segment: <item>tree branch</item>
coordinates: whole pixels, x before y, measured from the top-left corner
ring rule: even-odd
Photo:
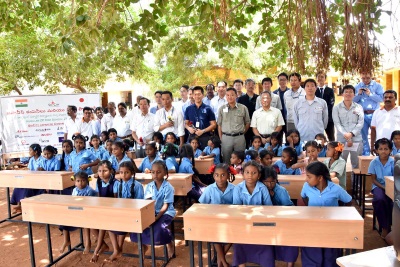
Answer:
[[[85,88],[81,86],[81,82],[80,77],[77,77],[76,83],[74,83],[68,80],[69,81],[63,81],[62,84],[68,87],[77,89],[81,91],[83,93],[87,93],[86,89]]]
[[[13,90],[14,90],[20,95],[22,95],[22,93],[20,89],[15,85],[14,84]],[[0,81],[1,80],[5,82],[9,82],[9,80],[3,77],[0,77]]]
[[[96,25],[98,28],[100,24],[101,23],[102,15],[108,1],[109,0],[104,0],[104,1],[100,10],[99,11],[97,20]]]

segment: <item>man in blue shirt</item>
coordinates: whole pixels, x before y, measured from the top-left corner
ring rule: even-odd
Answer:
[[[362,130],[363,148],[363,155],[370,155],[370,149],[368,139],[368,135],[369,129],[371,125],[372,118],[374,111],[380,108],[380,103],[383,102],[383,89],[382,85],[371,79],[371,72],[365,72],[361,74],[361,82],[355,86],[356,94],[353,101],[359,104],[363,107],[364,115],[364,125]]]

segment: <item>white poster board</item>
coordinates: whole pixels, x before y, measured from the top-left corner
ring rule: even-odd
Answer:
[[[52,145],[61,151],[61,143],[63,139],[64,131],[63,127],[65,119],[67,118],[67,106],[72,105],[76,106],[78,110],[77,117],[82,118],[82,111],[85,106],[96,108],[100,103],[100,94],[96,93],[88,93],[86,94],[68,94],[46,95],[33,95],[5,97],[0,97],[1,117],[1,128],[2,151],[4,156],[11,157],[16,157],[27,156],[29,151],[29,146],[34,143],[38,143],[43,147],[48,145]]]

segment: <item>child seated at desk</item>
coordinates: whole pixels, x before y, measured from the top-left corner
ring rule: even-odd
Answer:
[[[161,132],[155,132],[153,135],[152,141],[156,142],[158,145],[158,149],[157,154],[158,152],[159,156],[161,156],[161,152],[163,148],[164,144],[164,140],[163,136]]]
[[[200,196],[199,202],[203,204],[226,204],[228,205],[233,204],[233,191],[235,186],[230,183],[234,181],[234,176],[236,173],[235,169],[227,164],[221,162],[220,164],[212,166],[210,172],[215,180],[215,183],[212,184],[205,188],[204,193]],[[225,256],[231,245],[229,244],[214,243],[214,246],[217,253],[217,266],[229,267],[229,265],[226,260]]]
[[[282,153],[282,157],[280,160],[276,161],[274,165],[273,166],[278,174],[295,175],[300,175],[301,173],[300,169],[298,168],[292,167],[297,163],[298,159],[297,154],[294,148],[290,147],[287,147],[283,149]]]
[[[274,157],[281,157],[283,148],[281,139],[279,135],[279,132],[273,132],[270,137],[270,141],[269,142],[265,144],[265,150],[271,151],[274,155]]]
[[[86,142],[88,138],[80,134],[76,134],[78,135],[73,135],[72,138],[74,140],[75,150],[71,152],[70,160],[69,165],[71,170],[75,173],[81,170],[87,172],[89,175],[93,173],[91,168],[92,166],[96,166],[100,161],[91,151],[86,149]]]
[[[345,160],[341,158],[341,153],[343,152],[344,146],[344,145],[339,142],[329,142],[327,146],[327,149],[326,156],[330,158],[326,159],[325,159],[323,163],[328,167],[330,174],[331,178],[337,177],[339,180],[339,184],[345,191],[346,189],[346,164]]]
[[[199,148],[198,150],[199,145],[199,141],[198,137],[193,137],[190,141],[190,145],[192,146],[194,153],[194,157],[197,158],[201,156],[202,151]]]
[[[141,164],[138,168],[140,172],[146,173],[150,173],[151,171],[151,167],[154,162],[161,159],[158,154],[158,148],[159,144],[153,141],[152,141],[148,143],[147,142],[145,152],[147,156],[144,158]]]
[[[60,169],[60,162],[57,158],[56,156],[58,152],[56,148],[52,146],[48,145],[50,146],[46,146],[43,150],[43,159],[37,169],[39,171],[59,171]]]
[[[245,153],[241,151],[233,151],[231,155],[230,162],[230,163],[233,167],[238,175],[243,173],[243,165],[245,157]]]
[[[220,163],[220,155],[221,157],[220,150],[220,140],[216,137],[211,137],[208,141],[208,145],[203,151],[200,157],[198,158],[202,159],[209,158],[214,158],[214,164],[216,164]]]
[[[302,174],[306,173],[305,172],[305,169],[307,165],[313,162],[319,161],[318,159],[318,155],[320,152],[322,148],[321,142],[316,140],[312,140],[314,141],[307,141],[303,148],[307,156],[303,159],[298,160],[298,162],[291,167],[294,168],[298,168],[300,169]]]
[[[391,154],[393,156],[399,153],[400,153],[400,130],[396,130],[392,132],[390,140],[392,142],[393,146]]]
[[[112,156],[108,159],[111,163],[113,168],[116,172],[117,173],[119,173],[119,169],[121,164],[128,161],[131,162],[131,159],[127,156],[126,152],[128,151],[129,147],[121,141],[115,141],[112,145]]]
[[[178,171],[179,166],[176,160],[176,156],[177,157],[179,153],[178,152],[179,147],[172,143],[166,143],[162,151],[162,157],[166,164],[167,165],[168,173],[177,173]]]
[[[257,151],[258,153],[263,150],[264,150],[264,147],[262,145],[262,141],[261,136],[253,136],[251,140],[251,145],[253,145],[249,147],[246,151],[253,150]]]
[[[101,143],[100,139],[98,135],[92,135],[90,139],[90,147],[89,149],[97,158],[101,160],[102,159],[104,154],[106,151],[106,149],[102,146],[99,144]]]
[[[105,143],[105,150],[106,150],[103,154],[102,160],[109,160],[109,158],[113,155],[112,152],[112,145],[114,142],[112,140],[108,139]]]
[[[327,140],[326,136],[322,133],[320,133],[315,136],[315,141],[317,141],[321,146],[320,153],[319,151],[318,157],[326,157],[327,148],[326,143],[327,145]],[[332,141],[331,139],[330,141]]]
[[[117,135],[117,133],[116,129],[112,128],[111,127],[108,131],[109,139],[110,140],[113,142],[118,141],[122,141],[121,138],[120,139]]]
[[[274,154],[272,151],[268,150],[264,150],[259,153],[261,164],[262,165],[265,167],[270,166],[268,167],[272,166],[273,162]]]
[[[295,129],[292,129],[288,131],[286,137],[286,142],[283,146],[282,149],[284,149],[286,147],[290,147],[294,148],[296,152],[298,157],[303,158],[303,144],[301,140],[299,131]]]

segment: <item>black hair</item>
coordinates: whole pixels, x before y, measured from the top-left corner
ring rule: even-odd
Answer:
[[[145,100],[149,106],[150,104],[150,100],[148,98],[142,97],[139,99],[139,102],[143,100]]]
[[[263,173],[263,169],[262,165],[258,163],[258,162],[254,160],[251,160],[247,162],[243,165],[243,173],[248,166],[252,166],[256,167],[259,173],[261,174]]]
[[[288,131],[286,137],[286,145],[290,145],[289,144],[287,141],[287,137],[291,135],[292,133],[296,133],[297,134],[299,138],[299,142],[297,143],[292,144],[295,146],[297,146],[301,141],[301,137],[299,131],[296,129],[292,129]]]
[[[166,141],[168,135],[169,136],[173,136],[175,140],[174,145],[176,143],[178,139],[175,134],[176,133],[171,132],[167,132],[169,133],[166,133],[165,138]]]
[[[289,79],[288,75],[284,72],[281,73],[277,76],[278,80],[280,76],[284,76],[287,80]]]
[[[182,159],[183,158],[189,158],[192,164],[194,170],[195,168],[195,162],[194,153],[193,149],[190,144],[185,144],[180,147],[179,152],[180,159],[179,160],[179,166],[181,165]]]
[[[93,112],[93,109],[90,107],[85,106],[83,109],[83,113],[85,111],[89,111]]]
[[[313,162],[307,165],[306,170],[308,172],[316,176],[321,176],[323,177],[325,181],[331,181],[330,173],[328,168],[324,163],[317,161],[315,162]]]
[[[316,86],[314,87],[317,87],[317,83],[314,79],[310,78],[308,79],[306,79],[304,83],[304,85],[305,87],[307,83],[312,83]]]
[[[152,166],[157,165],[161,166],[165,171],[166,173],[166,177],[165,181],[166,180],[168,179],[168,169],[166,164],[165,161],[161,160],[157,160],[153,162]]]
[[[312,140],[314,141],[307,141],[303,148],[304,151],[306,151],[308,147],[313,147],[317,149],[322,149],[323,147],[322,145],[317,142],[318,141]]]
[[[240,159],[243,164],[245,158],[245,154],[244,151],[234,151],[230,154],[234,155]]]
[[[54,147],[50,145],[49,145],[45,147],[44,147],[43,151],[48,151],[54,154],[55,156],[58,152],[57,148]]]
[[[111,175],[115,174],[115,170],[112,166],[112,163],[108,160],[101,160],[98,165],[98,167],[103,166],[101,165],[106,165],[106,166],[110,171],[113,174]],[[121,164],[122,166],[123,161]]]
[[[341,143],[336,141],[332,141],[328,143],[327,146],[329,146],[333,148],[335,148],[339,146],[340,143],[341,145]],[[338,152],[338,157],[340,157],[342,153],[342,151],[340,151],[336,150],[337,154]]]
[[[349,85],[345,85],[342,90],[343,93],[345,90],[351,89],[355,95],[355,89],[353,85],[347,84]]]
[[[164,91],[163,90],[162,95],[167,94],[169,95],[172,100],[173,98],[173,96],[171,92],[169,91]]]
[[[215,136],[210,137],[209,139],[214,145],[214,147],[219,147],[220,149],[221,143],[221,142],[219,138]]]
[[[224,170],[228,173],[228,177],[227,181],[231,183],[234,182],[235,178],[235,175],[231,173],[231,166],[225,163],[220,163],[216,165],[215,164],[214,171],[210,174],[214,175],[215,170],[219,169],[223,169]]]
[[[395,90],[389,89],[390,90],[386,90],[383,94],[383,99],[385,95],[386,94],[393,94],[395,96],[395,100],[397,100],[397,92]]]
[[[83,141],[83,142],[85,146],[86,149],[86,140],[87,142],[89,138],[87,137],[89,136],[84,136],[81,134],[79,134],[75,135],[75,133],[72,137],[73,142],[74,141],[79,140]]]
[[[392,150],[393,146],[393,144],[389,139],[385,138],[380,138],[382,139],[379,139],[375,142],[374,147],[376,151],[379,147],[381,145],[387,144],[390,150]]]
[[[204,91],[203,87],[199,86],[195,86],[193,89],[193,94],[194,92],[194,91],[198,90],[201,91],[201,92],[204,96]]]
[[[322,133],[319,133],[315,135],[315,139],[318,137],[324,139],[325,143],[327,140],[326,136]]]
[[[191,143],[191,141],[196,140],[198,143],[200,147],[201,143],[198,137],[196,136],[194,136],[189,139],[189,143]]]
[[[118,107],[121,106],[126,109],[127,109],[127,107],[126,103],[122,102],[121,101],[118,105]],[[139,101],[140,101],[140,100],[139,99]]]
[[[185,88],[187,90],[189,90],[189,86],[185,84],[180,87],[183,88],[181,87]]]
[[[112,188],[116,180],[114,176],[115,175],[115,171],[113,167],[112,168],[112,163],[108,160],[103,160],[99,162],[98,167],[105,165],[107,169],[109,169],[111,174],[109,179],[108,183],[111,188],[110,190],[107,190],[107,192],[105,195],[101,195],[100,190],[99,191],[99,196],[102,197],[114,197],[114,193],[111,191],[113,190]],[[102,179],[99,177],[96,181],[97,187],[100,189],[102,186]]]
[[[127,153],[125,152],[129,151],[129,146],[125,143],[122,141],[116,141],[111,145],[114,145],[118,147],[123,150],[123,153]]]
[[[117,134],[117,132],[115,128],[111,128],[109,129],[108,130],[108,135],[110,135],[110,133],[114,133]]]
[[[264,83],[265,82],[270,82],[272,87],[273,83],[273,82],[271,78],[269,77],[265,77],[267,78],[263,78],[261,84],[262,86]]]
[[[293,159],[290,161],[290,165],[296,164],[298,160],[298,156],[296,150],[294,148],[290,147],[286,147],[282,150],[282,154],[285,153],[289,154],[289,157]]]
[[[261,136],[254,135],[251,139],[251,145],[253,145],[253,142],[257,139],[259,139],[261,143],[262,146],[262,140]]]
[[[89,184],[89,178],[88,174],[84,171],[80,171],[82,170],[79,171],[74,174],[74,180],[77,180],[75,179],[80,178],[86,180],[87,184]]]
[[[31,143],[30,147],[35,153],[36,151],[36,155],[40,156],[42,153],[42,149],[40,145],[36,143],[32,144]]]
[[[66,107],[69,107],[73,112],[77,112],[77,107],[73,105],[69,105]]]
[[[236,83],[241,83],[243,86],[243,83],[244,85],[243,80],[239,79],[235,79],[237,80],[234,80],[233,85]]]
[[[66,155],[64,151],[63,150],[62,155],[60,161],[60,170],[64,171],[66,166],[65,165],[65,161],[64,163],[65,158],[65,154]],[[71,147],[72,151],[73,150],[73,146],[74,148],[72,141],[67,139],[68,140],[63,140],[62,145],[62,146],[66,143],[68,143]]]
[[[278,182],[278,176],[276,171],[274,167],[267,166],[265,167],[264,168],[264,174],[262,178],[263,179],[260,179],[261,182],[265,181],[267,178],[271,178],[276,181]]]
[[[160,151],[160,144],[157,149],[157,143],[155,141],[151,141],[146,143],[146,147],[148,146],[152,147],[155,151],[156,152],[155,155],[157,155],[157,152]]]
[[[267,149],[263,149],[265,150],[260,151],[259,155],[262,160],[265,156],[270,155],[271,159],[276,156],[275,155],[272,151],[271,151]]]
[[[391,141],[393,142],[393,140],[396,135],[400,135],[400,130],[397,130],[393,131],[391,135],[390,140]]]
[[[153,135],[152,141],[153,139],[153,142],[155,137],[160,140],[161,140],[160,146],[161,145],[164,143],[164,139],[162,133],[160,132],[155,132]]]
[[[279,132],[272,132],[270,137],[270,141],[269,144],[272,145],[271,140],[273,139],[277,139],[278,141],[278,146],[281,146],[282,144],[282,140]]]
[[[100,111],[104,112],[104,109],[101,107],[96,107],[95,110],[95,112]]]
[[[289,79],[292,77],[297,77],[300,83],[301,81],[301,75],[299,73],[295,72],[293,73],[291,73],[288,78]]]
[[[97,135],[92,135],[90,138],[90,146],[93,147],[93,144],[92,146],[91,141],[94,139],[98,139],[100,142],[99,146],[100,144],[101,146],[101,140],[99,136]]]
[[[100,134],[100,136],[103,135],[107,136],[106,137],[106,142],[109,138],[109,134],[108,131],[102,131]]]
[[[133,140],[126,138],[121,141],[126,145],[127,149],[126,151],[129,151],[129,148],[133,147],[135,143]]]
[[[259,157],[259,155],[258,151],[254,150],[247,150],[245,153],[245,160],[246,162],[250,161],[255,160]]]
[[[135,185],[136,187],[135,180],[135,169],[133,163],[130,161],[123,161],[119,166],[119,168],[123,168],[122,167],[126,168],[131,171],[131,172],[133,175],[132,177],[134,181],[131,185],[130,188],[130,198],[133,199],[135,198]],[[122,198],[122,180],[119,185],[118,194],[118,198]]]
[[[158,94],[162,95],[162,91],[158,90],[156,91],[155,91],[154,95]]]
[[[169,157],[174,156],[172,157],[177,157],[179,152],[178,148],[175,144],[171,143],[166,143],[163,148],[162,152],[163,158],[164,160]]]
[[[230,87],[228,88],[227,88],[226,92],[231,91],[233,91],[237,96],[237,90],[235,88],[231,87]]]

